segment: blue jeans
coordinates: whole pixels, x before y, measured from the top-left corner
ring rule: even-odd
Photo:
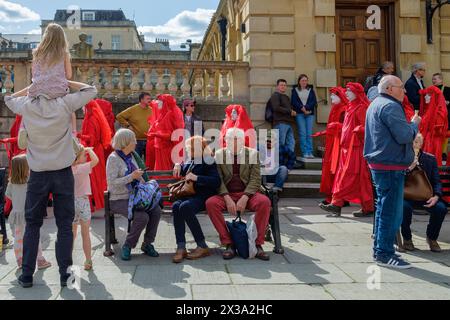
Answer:
[[[23,241],[23,253],[22,274],[26,277],[32,277],[35,271],[38,249],[40,238],[40,229],[43,224],[43,219],[47,209],[49,194],[52,193],[53,199],[54,214],[57,227],[57,239],[55,245],[56,258],[58,263],[60,275],[63,276],[67,275],[67,268],[72,265],[72,250],[73,240],[72,225],[75,213],[74,202],[74,179],[71,167],[56,171],[37,172],[31,171],[28,186],[26,197],[25,212],[26,226]]]
[[[440,232],[441,227],[447,213],[447,208],[444,202],[440,200],[436,203],[436,205],[430,208],[424,208],[425,202],[419,202],[404,200],[403,211],[403,219],[401,227],[401,232],[404,240],[411,240],[412,236],[410,227],[412,220],[413,211],[414,207],[421,207],[430,213],[429,223],[427,227],[426,233],[427,237],[431,240],[437,240]]]
[[[191,198],[179,200],[173,203],[172,207],[173,217],[177,246],[178,249],[185,249],[186,244],[186,240],[185,235],[186,229],[185,225],[187,224],[193,236],[195,241],[199,247],[207,248],[205,241],[205,237],[198,220],[196,214],[201,211],[205,210],[206,199],[202,197],[195,197]]]
[[[135,150],[138,155],[143,159],[146,154],[146,146],[147,140],[137,140],[136,150],[135,148]]]
[[[279,144],[285,146],[290,150],[295,153],[295,140],[293,130],[290,124],[280,123],[276,125],[273,128],[279,130]]]
[[[377,198],[377,204],[375,216],[374,252],[378,259],[384,260],[392,257],[395,253],[394,244],[396,236],[402,222],[403,216],[403,201],[404,187],[405,171],[398,171],[376,170],[371,169],[372,177],[376,188]]]
[[[300,147],[303,155],[312,155],[313,151],[312,131],[314,118],[314,115],[297,114],[296,121],[299,133]]]
[[[274,175],[270,175],[266,176],[267,182],[272,183],[274,183],[274,187],[276,187],[282,189],[283,189],[284,184],[288,177],[288,170],[286,166],[280,166],[277,173]]]

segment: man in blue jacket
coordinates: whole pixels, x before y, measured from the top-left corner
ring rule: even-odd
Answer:
[[[390,75],[382,78],[379,85],[380,96],[375,99],[369,107],[366,116],[364,156],[368,163],[376,189],[377,197],[377,205],[375,218],[374,255],[378,265],[402,269],[411,268],[410,264],[395,254],[394,244],[395,236],[401,225],[403,214],[403,201],[405,170],[411,165],[414,160],[413,142],[417,134],[421,118],[415,114],[411,123],[406,119],[402,104],[405,92],[403,84],[399,78]]]

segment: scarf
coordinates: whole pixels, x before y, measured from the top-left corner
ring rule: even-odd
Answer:
[[[120,150],[116,150],[116,152],[121,159],[124,160],[125,163],[127,167],[126,175],[128,175],[132,173],[136,170],[138,169],[136,167],[133,163],[133,154],[131,153],[127,155],[125,155],[123,151]],[[128,189],[131,190],[132,190],[134,186],[135,186],[137,181],[135,180],[134,180],[129,184],[127,184]]]

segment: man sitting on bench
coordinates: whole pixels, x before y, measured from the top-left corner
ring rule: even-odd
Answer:
[[[258,235],[256,241],[257,253],[256,258],[267,261],[271,258],[264,251],[262,247],[264,243],[265,233],[269,219],[271,207],[271,202],[268,197],[258,192],[261,186],[261,174],[258,156],[258,151],[244,146],[245,136],[243,129],[231,128],[226,132],[225,139],[227,147],[216,151],[215,158],[221,180],[221,185],[219,189],[219,195],[209,198],[206,203],[207,212],[220,237],[221,244],[227,247],[223,254],[223,259],[232,259],[235,255],[234,247],[222,212],[226,210],[235,217],[237,212],[243,212],[247,209],[255,212],[255,221],[257,228]]]

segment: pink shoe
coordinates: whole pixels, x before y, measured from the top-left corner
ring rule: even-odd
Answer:
[[[48,268],[52,266],[52,264],[44,259],[40,261],[38,261],[38,270],[40,270]]]
[[[18,267],[19,269],[22,268],[22,258],[19,258],[17,261]]]

